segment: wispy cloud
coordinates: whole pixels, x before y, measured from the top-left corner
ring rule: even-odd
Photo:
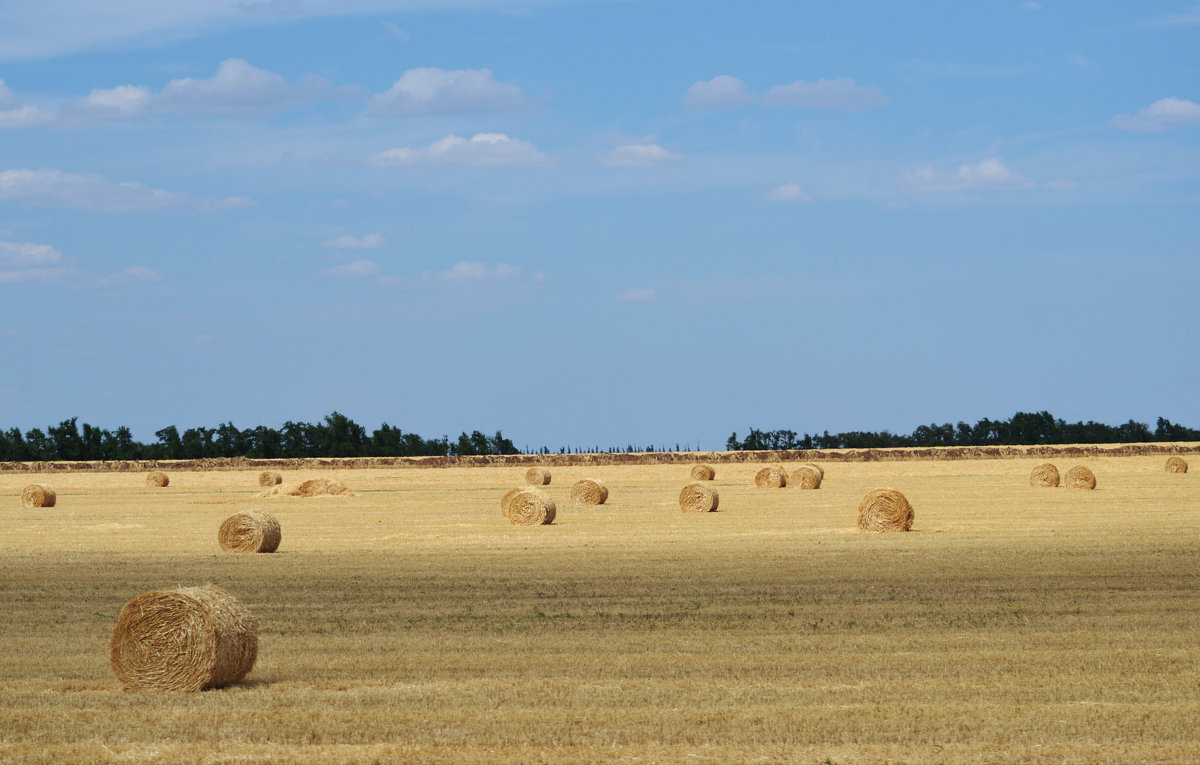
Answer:
[[[1119,115],[1113,118],[1112,123],[1117,128],[1133,131],[1151,133],[1161,132],[1177,128],[1200,126],[1200,104],[1185,99],[1173,98],[1162,98],[1134,115]]]
[[[405,72],[388,91],[374,96],[369,103],[369,109],[372,113],[384,115],[405,115],[473,111],[491,111],[515,108],[525,104],[525,99],[518,87],[494,80],[489,69],[444,70],[439,68],[415,68]]]
[[[855,111],[887,104],[887,98],[876,87],[860,86],[852,78],[822,79],[812,82],[798,80],[789,84],[773,86],[763,93],[752,93],[741,80],[730,75],[719,75],[711,80],[697,82],[690,86],[683,98],[684,105],[693,109],[728,109],[750,104],[757,104],[769,107],[788,107]]]
[[[186,194],[150,187],[134,182],[112,182],[96,174],[73,173],[52,169],[13,169],[0,172],[0,202],[11,201],[41,207],[51,207],[112,212],[144,211],[183,206],[207,209],[244,206],[254,203],[243,197],[229,197],[222,199],[196,199]]]
[[[374,261],[366,259],[358,259],[353,261],[335,266],[325,272],[333,276],[356,277],[364,277],[373,276],[381,273],[383,269],[382,265]]]
[[[0,241],[0,284],[56,281],[68,274],[69,270],[62,265],[62,253],[49,245]]]
[[[451,134],[424,147],[402,147],[390,149],[375,155],[369,160],[370,164],[381,167],[425,165],[456,165],[497,168],[524,168],[546,166],[549,159],[531,143],[497,133],[479,133],[467,140]]]
[[[772,201],[798,204],[811,202],[812,198],[804,192],[797,183],[791,182],[782,185],[771,190],[767,194],[767,198]]]
[[[903,176],[902,181],[910,189],[920,192],[940,192],[1018,190],[1031,188],[1034,184],[1028,179],[1012,171],[997,159],[991,158],[975,164],[960,164],[954,172],[941,172],[930,166],[924,166]]]
[[[359,238],[352,235],[344,235],[322,242],[322,246],[329,248],[342,249],[377,249],[386,245],[386,241],[383,236],[377,233],[370,233]]]
[[[610,167],[627,168],[644,168],[658,165],[678,159],[678,156],[656,143],[630,143],[616,147],[603,158],[602,163]]]
[[[629,303],[641,303],[654,301],[657,297],[656,292],[653,288],[645,287],[636,287],[622,291],[615,296],[616,302]]]

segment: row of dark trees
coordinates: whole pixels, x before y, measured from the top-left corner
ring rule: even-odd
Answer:
[[[1044,411],[1037,413],[1018,412],[1009,420],[980,419],[973,427],[965,422],[924,425],[917,427],[910,435],[894,434],[886,430],[878,432],[854,431],[832,434],[827,430],[818,436],[806,433],[802,436],[791,430],[760,431],[752,428],[744,439],[739,440],[735,431],[726,442],[726,450],[766,450],[1009,445],[1130,443],[1145,442],[1200,441],[1200,430],[1180,426],[1160,417],[1153,431],[1147,424],[1131,420],[1125,424],[1114,426],[1093,422],[1068,423]]]
[[[0,431],[0,461],[134,460],[143,459],[195,459],[217,457],[274,458],[436,456],[515,454],[520,452],[499,430],[492,437],[475,430],[470,435],[464,432],[453,442],[446,436],[429,440],[384,423],[368,435],[364,427],[336,411],[316,423],[286,422],[280,430],[262,426],[240,430],[230,422],[214,428],[199,427],[186,429],[181,434],[175,425],[156,431],[157,442],[146,444],[135,441],[127,427],[120,427],[112,431],[77,422],[75,417],[43,430],[35,428],[23,433],[17,427]]]

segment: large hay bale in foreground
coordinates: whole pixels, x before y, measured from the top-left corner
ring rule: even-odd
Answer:
[[[502,497],[500,503],[502,516],[508,519],[512,501],[515,496],[525,489],[521,487],[508,490]]]
[[[526,471],[525,476],[526,483],[530,485],[537,486],[549,485],[551,481],[551,474],[549,471],[539,467],[531,467]]]
[[[710,465],[704,464],[697,464],[692,467],[690,471],[690,477],[696,481],[710,481],[715,479],[715,471]]]
[[[570,497],[573,504],[579,506],[604,504],[608,497],[609,491],[603,482],[598,479],[583,479],[576,482],[571,488]]]
[[[755,485],[759,488],[784,488],[787,484],[787,477],[784,469],[779,465],[764,467],[757,472],[755,478]]]
[[[1188,463],[1182,458],[1178,456],[1172,456],[1167,459],[1165,468],[1167,473],[1188,473]]]
[[[857,529],[861,531],[882,532],[906,532],[911,528],[914,517],[914,511],[907,499],[901,492],[889,487],[874,489],[866,494],[858,509]]]
[[[689,513],[701,513],[715,511],[719,504],[719,496],[717,491],[705,483],[699,481],[686,484],[681,491],[679,498],[679,503],[682,511]]]
[[[160,471],[151,471],[146,478],[146,485],[155,488],[161,488],[169,485],[169,477],[164,473]]]
[[[51,488],[47,486],[36,484],[30,484],[23,489],[21,497],[23,507],[33,508],[54,507],[56,503],[56,492]]]
[[[229,685],[242,679],[253,668],[257,655],[257,625],[253,617],[232,595],[217,587],[206,586],[147,592],[128,602],[121,611],[110,641],[110,664],[122,686],[129,691],[155,691],[192,692]]]
[[[1037,464],[1032,470],[1030,476],[1030,485],[1036,487],[1057,487],[1060,483],[1060,475],[1055,465],[1048,462]]]
[[[279,485],[282,483],[282,474],[275,471],[262,471],[258,477],[258,485],[261,487],[269,487]]]
[[[527,487],[520,490],[509,499],[506,517],[515,525],[531,526],[552,524],[556,516],[556,505],[544,491],[533,487]]]
[[[797,487],[803,489],[819,489],[823,479],[823,472],[814,465],[808,464],[803,464],[791,472],[787,479],[787,485]]]
[[[281,540],[281,530],[278,520],[272,515],[258,511],[239,512],[227,518],[219,528],[218,537],[221,548],[228,552],[251,553],[271,553],[277,550]]]
[[[1090,490],[1096,487],[1096,479],[1091,470],[1084,466],[1074,466],[1065,473],[1064,482],[1067,488]]]

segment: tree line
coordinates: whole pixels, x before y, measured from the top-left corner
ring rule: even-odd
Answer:
[[[181,431],[173,425],[155,431],[156,442],[147,444],[136,441],[127,426],[110,430],[79,423],[74,417],[42,430],[35,427],[23,433],[16,427],[0,431],[0,461],[58,461],[227,458],[240,457],[270,459],[279,458],[351,457],[448,456],[520,453],[500,431],[489,437],[477,430],[469,434],[463,432],[454,442],[447,437],[427,439],[385,423],[370,433],[351,419],[335,411],[317,423],[287,422],[279,429],[262,426],[240,430],[230,422],[213,428],[197,427]]]
[[[799,435],[793,430],[762,431],[752,428],[743,440],[734,431],[726,441],[726,450],[771,450],[1009,445],[1130,443],[1149,442],[1200,441],[1200,430],[1184,427],[1159,416],[1154,431],[1146,424],[1131,420],[1123,425],[1111,426],[1091,421],[1070,423],[1043,411],[1036,413],[1019,412],[1007,420],[981,419],[972,426],[965,422],[921,425],[910,434],[894,434],[886,430],[876,432],[858,431],[830,434],[828,430],[819,435]]]

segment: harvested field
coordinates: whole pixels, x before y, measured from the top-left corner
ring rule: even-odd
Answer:
[[[170,492],[150,492],[129,474],[66,470],[49,476],[0,471],[0,492],[12,497],[0,521],[0,607],[7,616],[0,662],[0,762],[510,762],[1064,763],[1200,761],[1194,721],[1200,717],[1200,594],[1195,551],[1200,548],[1200,487],[1193,474],[1167,474],[1161,451],[1141,456],[1087,458],[1098,484],[1091,492],[1030,487],[1030,472],[1045,457],[841,462],[814,492],[766,492],[753,486],[761,462],[722,463],[711,488],[720,492],[720,512],[700,516],[680,512],[680,464],[557,466],[546,495],[563,506],[575,481],[596,477],[612,490],[609,501],[538,528],[514,526],[495,506],[522,471],[497,467],[337,469],[355,497],[259,499],[256,467],[187,472],[172,466]],[[183,696],[123,692],[108,664],[108,639],[125,602],[148,590],[207,582],[234,594],[258,622],[258,658],[248,676],[227,688]],[[222,555],[212,539],[223,518],[267,504],[287,530],[287,544],[273,555]],[[868,490],[894,486],[916,507],[916,522],[906,535],[855,532],[857,507]],[[61,500],[54,512],[16,507],[21,488],[34,481],[53,485]],[[284,485],[297,485],[314,472],[284,470]]]

